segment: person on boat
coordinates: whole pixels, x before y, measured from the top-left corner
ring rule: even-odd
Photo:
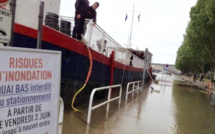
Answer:
[[[87,8],[87,13],[85,17],[87,18],[85,19],[93,19],[93,26],[97,25],[96,24],[96,18],[97,14],[96,10],[99,6],[99,2],[95,2],[92,6],[89,6],[88,10]],[[87,28],[87,23],[84,23],[84,30],[83,35],[85,35]]]
[[[84,30],[85,16],[86,12],[87,14],[87,10],[89,7],[89,1],[87,0],[76,0],[75,7],[75,25],[73,29],[73,32],[72,37],[76,39],[81,40],[81,33],[82,35]]]
[[[75,4],[76,11],[75,12],[75,27],[73,28],[73,32],[72,37],[77,39],[80,40],[82,39],[81,34],[84,34],[85,21],[86,17],[88,19],[93,19],[94,24],[93,25],[97,24],[96,23],[96,9],[98,8],[99,4],[100,3],[96,2],[91,6],[89,6],[89,1],[87,0],[77,0]]]
[[[93,5],[88,8],[86,16],[87,19],[93,19],[93,25],[96,25],[96,17],[97,13],[96,10],[99,6],[99,2],[95,2]]]
[[[130,66],[134,65],[133,64],[132,61],[133,63],[133,55],[131,55],[130,58]]]

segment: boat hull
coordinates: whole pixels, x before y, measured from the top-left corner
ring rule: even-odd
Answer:
[[[89,64],[89,60],[87,50],[85,46],[78,41],[71,38],[59,32],[46,27],[44,27],[43,32],[42,49],[51,50],[57,50],[62,52],[61,83],[61,87],[60,92],[63,99],[65,105],[70,105],[72,99],[74,95],[83,85],[85,81],[88,71]],[[110,85],[111,73],[111,59],[101,54],[92,50],[93,64],[92,73],[88,83],[85,89],[79,94],[77,98],[76,103],[81,102],[85,102],[89,100],[89,97],[92,90],[97,87],[107,86]],[[132,81],[141,80],[142,78],[142,69],[135,68],[130,66],[124,65],[115,61],[114,63],[113,84],[125,84]],[[14,47],[20,47],[31,48],[36,49],[37,40],[36,35],[37,37],[37,31],[27,27],[17,24],[16,23],[13,44]],[[103,92],[95,96],[98,98],[101,98],[105,96],[105,92]]]

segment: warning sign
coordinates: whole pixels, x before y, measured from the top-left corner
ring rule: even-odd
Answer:
[[[2,8],[0,8],[0,42],[9,43],[11,34],[11,27],[12,15],[10,11]]]
[[[32,50],[32,49],[0,47],[0,134],[57,134],[58,124],[58,118],[60,82],[61,53],[56,51]]]

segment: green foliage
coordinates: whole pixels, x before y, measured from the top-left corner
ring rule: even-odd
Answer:
[[[180,48],[178,49],[176,61],[176,67],[185,73],[188,72],[199,72],[206,71],[206,72],[213,68],[214,68],[215,62],[215,9],[215,0],[198,0],[195,6],[191,8],[190,15],[190,21],[188,25],[186,30],[186,34],[184,36],[184,40]]]

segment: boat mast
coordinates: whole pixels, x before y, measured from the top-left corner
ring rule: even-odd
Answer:
[[[128,48],[130,48],[132,44],[131,41],[132,36],[133,24],[134,15],[135,5],[133,7],[132,20],[131,26],[130,39],[129,37],[130,40],[129,41]]]

